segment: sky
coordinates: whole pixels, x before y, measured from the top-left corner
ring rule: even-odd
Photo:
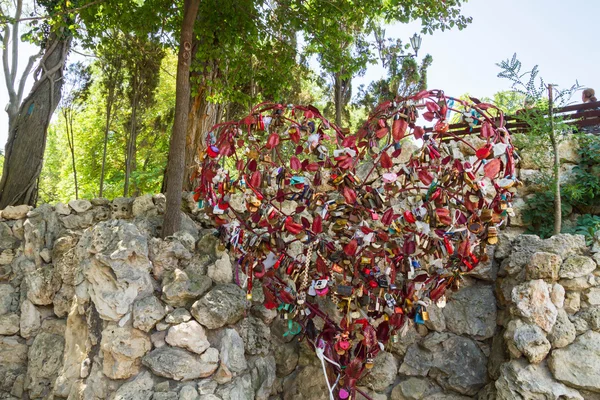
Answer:
[[[448,95],[458,97],[465,93],[478,97],[490,97],[498,91],[510,89],[510,81],[496,77],[500,69],[495,64],[516,54],[523,65],[523,71],[530,70],[535,64],[539,65],[540,73],[547,83],[557,84],[561,87],[570,87],[577,80],[581,86],[594,88],[600,92],[600,47],[597,30],[600,23],[600,0],[497,0],[469,0],[463,7],[464,15],[473,17],[473,23],[463,30],[439,31],[423,36],[419,57],[429,53],[434,59],[428,74],[428,85],[430,89],[442,89]],[[8,101],[7,89],[4,85],[4,73],[0,71],[0,147],[4,147],[7,135],[8,120],[4,108]],[[386,37],[406,40],[421,29],[419,23],[390,25],[386,29]],[[385,72],[380,65],[371,65],[363,77],[355,78],[354,88],[385,76]],[[35,48],[24,46],[18,57],[22,68]],[[578,94],[573,100],[579,100]]]

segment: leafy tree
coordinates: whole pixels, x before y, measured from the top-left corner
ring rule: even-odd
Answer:
[[[517,117],[528,124],[530,128],[527,136],[533,147],[540,149],[548,149],[548,143],[552,143],[550,150],[553,157],[553,175],[552,184],[554,188],[554,234],[560,234],[562,221],[562,213],[560,179],[560,161],[558,151],[558,146],[560,138],[557,132],[567,131],[568,127],[555,118],[553,114],[554,104],[562,106],[567,104],[573,93],[580,87],[577,83],[568,88],[559,90],[553,85],[546,85],[543,79],[538,76],[539,70],[537,64],[529,71],[521,72],[522,65],[515,52],[512,58],[503,61],[497,64],[501,71],[498,76],[509,80],[513,83],[510,89],[533,102],[538,106],[520,113]],[[547,105],[547,115],[540,107]],[[548,94],[548,101],[544,102],[546,90]]]
[[[383,101],[399,97],[404,97],[409,96],[427,88],[427,71],[433,60],[430,55],[425,56],[419,66],[413,55],[406,55],[404,51],[405,47],[400,39],[393,40],[385,37],[385,30],[376,28],[375,33],[379,56],[383,67],[387,69],[388,76],[379,80],[372,82],[365,91],[364,87],[359,88],[359,98],[357,103],[365,107],[369,110],[374,108]]]
[[[332,87],[335,107],[335,122],[341,126],[346,102],[351,96],[351,88],[349,84],[354,76],[364,73],[367,64],[375,62],[375,49],[368,43],[368,38],[371,33],[382,32],[378,26],[381,22],[399,22],[406,23],[416,20],[421,20],[423,33],[432,33],[436,30],[443,30],[455,27],[463,29],[472,19],[461,15],[462,0],[428,0],[406,1],[400,0],[384,1],[370,0],[366,1],[344,0],[334,0],[325,2],[314,0],[306,3],[306,18],[302,29],[307,45],[307,53],[318,55],[321,66],[332,79]],[[328,18],[322,15],[333,17]]]
[[[8,138],[5,149],[5,160],[0,187],[0,208],[13,204],[34,204],[37,197],[37,185],[45,148],[48,124],[53,113],[59,102],[63,83],[63,74],[67,55],[71,46],[72,36],[71,27],[74,21],[73,15],[68,8],[69,1],[57,0],[40,0],[36,3],[42,11],[48,13],[43,22],[24,35],[27,39],[41,46],[40,54],[30,58],[17,86],[16,79],[18,54],[19,32],[22,26],[23,0],[15,0],[14,14],[10,15],[3,2],[0,14],[2,25],[1,37],[3,44],[3,66],[10,100],[7,109],[9,116]],[[39,56],[38,66],[33,70],[34,83],[28,96],[23,98],[25,81]],[[8,45],[12,34],[12,45]],[[9,65],[9,51],[12,59]]]
[[[65,93],[61,101],[60,108],[61,114],[64,120],[66,137],[71,157],[73,172],[73,176],[75,191],[75,198],[79,199],[77,176],[77,172],[75,160],[75,138],[73,126],[74,115],[79,112],[83,104],[87,98],[89,88],[91,81],[91,72],[89,67],[85,66],[80,62],[70,65],[65,75],[65,84],[66,88]]]
[[[114,113],[119,109],[119,100],[121,99],[124,89],[124,56],[119,45],[123,42],[117,39],[121,36],[120,31],[109,30],[96,47],[97,65],[100,72],[100,84],[101,92],[105,99],[105,119],[103,149],[100,180],[99,187],[99,197],[103,197],[107,150],[109,134],[114,117]]]
[[[130,177],[137,167],[136,161],[138,136],[140,129],[140,122],[144,114],[154,103],[155,90],[158,84],[159,70],[164,53],[156,39],[124,34],[122,38],[122,45],[129,50],[134,49],[134,51],[127,51],[124,66],[127,84],[126,93],[129,102],[130,112],[126,137],[125,177],[124,184],[124,196],[130,196]],[[134,194],[139,194],[139,190],[135,187]]]

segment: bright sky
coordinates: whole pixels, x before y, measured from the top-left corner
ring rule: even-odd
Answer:
[[[504,79],[497,78],[498,68],[495,64],[510,57],[516,52],[523,65],[523,70],[528,70],[536,64],[540,67],[540,74],[547,82],[569,88],[577,79],[581,85],[600,91],[600,47],[597,34],[600,12],[600,0],[510,0],[470,0],[464,7],[464,14],[473,17],[473,23],[462,31],[435,32],[432,36],[423,36],[420,55],[431,54],[434,60],[429,72],[429,89],[443,89],[448,95],[457,96],[468,93],[476,97],[492,96],[496,92],[509,89],[510,83]],[[6,114],[3,110],[8,100],[2,71],[0,71],[0,145],[3,149],[6,140],[8,123]],[[419,24],[388,26],[386,36],[406,40],[419,29]],[[379,66],[371,66],[364,77],[356,78],[354,87],[381,77],[386,72]],[[30,53],[22,51],[20,55],[20,66],[24,65]]]

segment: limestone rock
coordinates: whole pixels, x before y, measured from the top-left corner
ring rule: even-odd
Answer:
[[[152,195],[148,194],[134,199],[132,205],[132,214],[134,217],[141,216],[155,215],[159,214],[153,201]]]
[[[380,392],[385,390],[389,386],[393,384],[396,378],[398,367],[398,362],[392,354],[384,351],[379,353],[375,358],[375,363],[369,374],[359,381],[359,385],[364,385],[372,389],[372,390]]]
[[[60,215],[69,215],[71,212],[71,210],[68,205],[60,202],[56,204],[55,204],[54,208],[55,208],[56,213]]]
[[[387,394],[383,394],[375,392],[366,387],[362,386],[358,386],[357,391],[356,400],[367,400],[367,397],[363,396],[359,391],[358,393],[358,389],[360,390],[372,400],[388,400],[388,398]]]
[[[585,238],[583,235],[563,234],[555,235],[547,239],[543,240],[539,250],[557,254],[561,256],[564,259],[572,255],[584,254],[587,250],[587,246],[585,242]]]
[[[117,219],[124,219],[131,218],[132,214],[132,209],[133,199],[129,198],[120,197],[115,199],[110,203],[111,213],[111,217]]]
[[[31,398],[45,397],[49,394],[53,387],[58,374],[63,362],[63,352],[65,343],[64,337],[58,334],[47,332],[41,332],[35,338],[28,352],[28,365],[25,388],[29,390],[29,394]]]
[[[600,305],[600,287],[595,287],[587,290],[584,294],[584,298],[587,302],[589,304],[594,306],[596,305]]]
[[[592,258],[584,256],[580,256],[576,255],[568,258],[563,262],[560,268],[559,274],[560,278],[567,279],[571,279],[586,276],[592,272],[596,269],[596,263]]]
[[[511,244],[511,252],[502,264],[500,273],[515,276],[519,274],[524,269],[532,255],[540,248],[544,241],[535,235],[520,235],[513,240]]]
[[[443,388],[453,390],[464,395],[473,395],[487,383],[486,358],[476,342],[468,338],[447,333],[439,333],[435,332],[428,335],[419,345],[415,344],[410,346],[399,371],[400,375],[415,376],[428,376],[434,379]]]
[[[283,395],[283,400],[328,400],[329,398],[328,390],[321,366],[315,365],[309,365],[293,374],[284,382]]]
[[[222,284],[231,283],[233,279],[233,269],[231,261],[229,256],[227,253],[223,253],[223,255],[213,264],[208,266],[208,275],[214,282],[218,284]]]
[[[197,299],[209,291],[212,285],[212,281],[209,277],[204,276],[199,279],[192,279],[184,270],[177,269],[166,275],[163,281],[162,299],[168,304],[174,307],[188,307]]]
[[[554,399],[577,400],[583,400],[583,397],[576,391],[553,379],[545,363],[535,364],[529,364],[523,359],[511,361],[502,365],[500,376],[495,385],[497,391],[496,395],[498,400],[531,399]]]
[[[41,326],[41,314],[35,306],[26,298],[21,305],[20,328],[20,335],[25,338],[29,338],[35,336],[39,330]]]
[[[485,286],[476,285],[465,287],[452,294],[446,306],[443,310],[446,325],[449,330],[457,334],[464,334],[469,335],[477,339],[486,339],[492,337],[495,331],[496,325],[496,300],[491,286]]]
[[[164,317],[166,313],[164,305],[154,296],[148,296],[135,302],[133,306],[133,326],[145,332],[149,332],[156,324],[159,321]]]
[[[156,279],[161,280],[166,271],[173,271],[178,268],[181,261],[191,260],[192,255],[188,249],[179,241],[172,237],[166,239],[152,238],[149,244],[149,257],[152,262],[152,272]]]
[[[208,342],[204,328],[199,323],[193,320],[176,325],[171,326],[166,337],[166,342],[172,346],[182,347],[194,353],[201,354],[210,347],[210,343]]]
[[[20,317],[15,313],[10,314],[0,315],[0,335],[6,335],[10,336],[18,333],[20,329]]]
[[[243,399],[254,400],[254,391],[252,385],[252,379],[250,374],[245,374],[237,377],[233,380],[225,385],[218,386],[214,396],[218,399],[227,400],[241,400]],[[204,400],[204,396],[200,398]],[[211,400],[209,397],[207,400]]]
[[[534,280],[522,284],[516,287],[512,291],[512,300],[515,305],[515,311],[517,315],[521,316],[530,322],[536,324],[547,332],[551,331],[557,317],[557,311],[556,306],[551,302],[548,286],[543,280]]]
[[[205,353],[200,356],[177,347],[164,346],[153,350],[143,358],[143,364],[152,370],[154,374],[163,377],[176,380],[191,380],[209,376],[218,368],[218,352],[212,348],[208,349]]]
[[[576,332],[575,328],[573,324],[569,319],[567,314],[565,310],[559,308],[556,322],[551,332],[549,333],[548,338],[552,344],[552,348],[560,348],[564,347],[568,345],[574,341],[576,336]]]
[[[1,212],[2,218],[9,220],[15,220],[22,219],[26,217],[28,212],[30,211],[31,207],[27,205],[20,205],[16,206],[8,206]]]
[[[270,325],[275,319],[279,315],[276,309],[270,309],[266,308],[263,304],[254,304],[250,309],[251,314],[261,319],[265,324]],[[257,298],[253,294],[253,299]]]
[[[12,286],[8,284],[0,284],[0,315],[6,314],[10,312],[15,310],[16,305],[18,305],[18,294]]]
[[[183,387],[182,387],[179,393],[179,397],[178,400],[198,400],[199,396],[197,390],[192,386],[188,385]]]
[[[597,331],[600,331],[600,306],[591,306],[579,312],[576,316],[582,319],[586,322],[590,329]]]
[[[489,356],[488,355],[488,359],[487,370],[490,378],[494,380],[499,378],[500,373],[500,368],[502,364],[509,360],[509,355],[507,351],[507,347],[503,335],[499,334],[495,334],[493,338]]]
[[[102,319],[117,321],[130,311],[132,304],[137,297],[152,293],[153,289],[149,271],[151,266],[148,257],[148,251],[146,239],[133,224],[120,220],[112,220],[99,223],[85,232],[77,245],[76,252],[77,258],[81,264],[85,277],[89,285],[87,290]]]
[[[554,350],[548,360],[548,366],[556,379],[572,387],[584,389],[596,392],[600,392],[600,380],[598,376],[598,371],[600,371],[600,333],[589,331],[576,338],[574,342],[564,348]]]
[[[189,321],[192,317],[188,310],[184,308],[177,308],[166,316],[165,321],[166,322],[170,324],[178,324],[180,323]]]
[[[204,379],[199,381],[197,387],[198,385],[198,392],[201,396],[204,395],[214,394],[217,387],[218,386],[216,382],[209,378],[210,379]]]
[[[544,333],[537,325],[527,324],[518,319],[510,321],[504,336],[509,351],[514,358],[519,358],[522,354],[526,356],[530,363],[538,363],[543,360],[551,349],[551,345]]]
[[[562,279],[558,282],[567,290],[576,291],[582,291],[596,285],[596,280],[593,274],[588,274],[588,275],[571,279]]]
[[[177,393],[170,391],[166,392],[155,392],[152,397],[152,400],[178,400],[178,396]]]
[[[65,347],[63,355],[64,362],[54,387],[54,392],[57,397],[66,397],[74,391],[74,387],[79,379],[89,376],[89,361],[88,354],[90,344],[89,339],[90,327],[86,318],[84,310],[80,310],[79,307],[73,307],[67,318],[64,335],[65,341]],[[91,322],[92,330],[95,325]]]
[[[52,258],[54,261],[54,266],[63,283],[74,286],[80,284],[84,279],[83,272],[75,257],[75,247],[78,241],[77,237],[71,236],[64,236],[57,239],[52,250]]]
[[[159,348],[166,345],[166,341],[165,340],[167,332],[168,331],[165,330],[161,331],[157,331],[150,335],[151,341],[154,347]]]
[[[199,400],[221,400],[221,398],[213,394],[204,394],[206,395],[201,395],[199,398]]]
[[[392,389],[390,400],[416,400],[429,399],[432,394],[440,392],[442,389],[429,379],[415,377],[411,377],[402,381]]]
[[[35,305],[47,305],[52,304],[53,298],[55,294],[60,288],[61,282],[53,267],[49,266],[39,268],[32,272],[26,275],[27,298]]]
[[[559,270],[561,268],[562,258],[556,254],[544,252],[536,252],[530,258],[526,266],[526,280],[542,279],[550,281],[554,281],[558,280]]]
[[[157,193],[159,194],[154,194],[152,197],[154,203],[157,209],[158,213],[164,213],[166,206],[166,196],[161,193]]]
[[[20,384],[22,389],[24,383],[22,380],[26,373],[28,362],[28,348],[24,340],[16,336],[0,336],[0,376],[3,378],[0,381],[0,390],[10,393],[14,385],[19,383],[19,376],[21,381]]]
[[[513,241],[520,235],[521,231],[514,229],[506,229],[499,232],[498,235],[499,240],[497,245],[495,245],[494,254],[494,259],[503,259],[509,256],[513,249]]]
[[[224,284],[216,286],[201,299],[197,301],[192,305],[191,312],[195,319],[201,324],[209,329],[216,329],[226,325],[230,325],[235,323],[243,317],[246,303],[245,295],[242,289],[234,284]]]
[[[90,201],[86,200],[72,200],[68,202],[69,207],[78,213],[82,213],[92,208],[92,205]]]
[[[104,356],[103,369],[103,373],[108,377],[112,379],[126,379],[137,374],[139,372],[141,364],[141,359],[151,348],[151,342],[148,336],[141,331],[137,329],[126,327],[120,327],[110,324],[102,333],[101,347]]]
[[[265,355],[269,353],[271,333],[269,327],[264,324],[260,319],[251,315],[239,322],[238,329],[244,343],[246,353],[253,355]]]
[[[122,385],[115,393],[113,400],[150,400],[152,397],[154,383],[151,374],[147,371],[143,371],[132,380]]]
[[[84,229],[92,225],[94,221],[94,217],[92,212],[88,212],[80,214],[72,214],[62,217],[61,221],[65,228],[72,230],[79,230]]]
[[[580,308],[580,293],[571,291],[567,292],[565,296],[564,309],[568,314],[574,314],[578,312]]]
[[[417,331],[414,323],[410,322],[409,323],[404,330],[403,328],[399,333],[399,340],[395,343],[391,342],[391,352],[403,358],[409,347],[414,344],[420,341],[421,337]]]
[[[427,311],[429,315],[429,320],[425,321],[425,326],[430,330],[441,332],[446,330],[446,324],[445,317],[443,312],[443,308],[439,308],[436,304],[432,304],[431,306],[427,307]]]
[[[17,237],[14,236],[11,229],[8,224],[4,222],[0,222],[0,249],[15,249],[19,247],[20,241]]]
[[[235,329],[228,328],[224,330],[221,340],[220,353],[221,363],[227,367],[229,371],[236,373],[243,371],[247,368],[247,362],[245,358],[244,343],[242,338]],[[297,353],[296,355],[296,361],[297,359]]]
[[[552,302],[557,308],[558,309],[562,308],[564,306],[565,294],[565,290],[563,286],[557,283],[556,283],[551,286],[550,291],[550,298]]]
[[[270,396],[276,377],[276,364],[273,355],[270,355],[265,357],[253,357],[250,362],[252,387],[255,394],[255,400],[268,400]]]

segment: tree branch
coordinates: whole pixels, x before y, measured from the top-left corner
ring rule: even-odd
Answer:
[[[20,103],[22,99],[26,82],[35,62],[41,55],[41,49],[38,53],[30,57],[28,61],[27,65],[21,76],[18,89],[17,96],[17,102]]]
[[[13,35],[12,48],[12,64],[11,79],[14,85],[16,77],[18,65],[18,58],[19,36],[18,31],[19,33],[19,23],[18,21],[21,15],[22,11],[22,0],[16,0],[15,20],[13,24]]]
[[[3,39],[3,44],[2,57],[3,67],[6,85],[9,95],[11,104],[14,100],[16,98],[16,94],[14,88],[14,80],[11,78],[12,74],[10,70],[8,57],[10,36],[10,28],[8,24],[4,25],[5,33]]]
[[[66,9],[61,12],[50,15],[50,14],[45,15],[37,17],[30,17],[18,19],[15,21],[18,22],[48,19],[52,17],[63,15],[71,13],[85,9],[98,4],[104,2],[104,0],[96,0],[83,6],[70,9]]]

